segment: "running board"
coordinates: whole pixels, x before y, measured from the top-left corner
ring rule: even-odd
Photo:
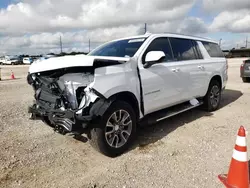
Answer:
[[[188,102],[182,103],[172,107],[166,108],[168,109],[161,110],[157,112],[155,112],[151,114],[149,114],[142,119],[140,124],[145,124],[143,123],[149,124],[156,123],[163,120],[181,113],[192,109],[202,105],[204,103],[201,101],[196,100],[198,101],[194,103],[192,102]]]
[[[163,117],[156,120],[158,122],[168,118],[176,115],[186,111],[190,110],[199,106],[203,104],[203,102],[201,102],[195,105],[191,105],[191,104],[183,106],[185,108],[181,109],[181,107],[178,111],[178,107],[176,110],[171,111]]]

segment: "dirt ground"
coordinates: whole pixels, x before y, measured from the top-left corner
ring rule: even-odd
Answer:
[[[72,137],[54,133],[52,129],[39,121],[32,121],[28,119],[27,107],[33,101],[33,90],[26,82],[26,77],[28,66],[2,66],[2,81],[0,81],[0,188],[18,187],[29,188],[39,187],[82,188],[89,187],[98,188],[102,187],[109,188],[119,187],[124,188],[163,187],[208,188],[223,187],[217,178],[217,174],[227,173],[232,154],[238,128],[243,125],[250,130],[250,83],[243,83],[239,75],[239,69],[242,59],[230,59],[229,64],[229,81],[222,97],[222,104],[220,109],[212,114],[196,109],[176,116],[154,125],[139,130],[137,141],[131,149],[122,156],[115,158],[108,158],[97,152],[91,147],[86,139],[77,140]],[[11,70],[15,72],[16,80],[9,80]]]

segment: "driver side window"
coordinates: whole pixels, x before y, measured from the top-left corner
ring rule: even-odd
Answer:
[[[164,37],[160,37],[162,38],[157,38],[152,41],[145,52],[143,56],[143,60],[145,60],[146,54],[151,51],[163,51],[165,54],[165,59],[164,57],[163,62],[172,61],[173,61],[173,56],[172,52],[168,38]]]

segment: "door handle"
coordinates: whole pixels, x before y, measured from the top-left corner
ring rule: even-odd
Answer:
[[[197,67],[202,70],[204,70],[204,66],[200,65]]]
[[[181,70],[178,68],[174,68],[170,70],[172,70],[172,72],[179,72]]]

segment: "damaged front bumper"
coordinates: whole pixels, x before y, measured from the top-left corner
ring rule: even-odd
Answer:
[[[34,101],[33,105],[29,106],[28,111],[30,114],[30,120],[46,120],[46,123],[53,127],[56,131],[60,131],[61,133],[78,132],[91,126],[94,121],[102,116],[108,108],[113,101],[108,100],[95,90],[93,89],[89,89],[86,93],[86,97],[80,105],[78,109],[74,110],[70,110],[62,108],[56,109],[50,109],[46,108],[41,104],[40,104],[38,100]]]

